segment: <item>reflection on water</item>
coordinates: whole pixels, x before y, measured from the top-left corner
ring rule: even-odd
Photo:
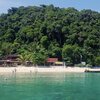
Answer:
[[[0,100],[82,100],[100,100],[100,94],[99,96],[100,90],[100,74],[98,73],[99,74],[91,73],[93,74],[83,73],[31,73],[29,74],[14,74],[0,75]]]
[[[59,82],[63,83],[64,81],[70,81],[74,78],[78,78],[76,79],[81,78],[84,82],[84,80],[86,76],[86,74],[80,73],[81,74],[71,73],[31,73],[29,74],[25,73],[27,74],[24,73],[22,74],[10,74],[0,75],[0,80],[8,82],[24,83],[27,82],[25,83],[29,82],[27,83],[33,82],[40,79],[41,81],[41,79],[45,79],[45,81]],[[67,80],[66,79],[67,77]]]

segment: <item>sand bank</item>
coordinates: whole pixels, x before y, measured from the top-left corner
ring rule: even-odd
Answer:
[[[36,67],[32,66],[34,67],[28,67],[21,66],[17,67],[0,67],[0,73],[29,73],[42,72],[85,72],[86,68],[73,67],[72,69],[72,67],[62,68],[40,68]]]

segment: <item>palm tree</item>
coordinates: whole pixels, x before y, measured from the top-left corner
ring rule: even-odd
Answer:
[[[27,60],[29,62],[33,62],[33,56],[31,52],[26,52],[22,53],[20,56],[19,54],[19,59],[18,59],[21,63],[23,65],[27,65]]]

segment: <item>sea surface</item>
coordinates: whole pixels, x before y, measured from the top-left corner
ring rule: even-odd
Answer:
[[[0,75],[0,100],[100,100],[100,73],[34,73],[36,74],[33,73],[29,74],[10,74]]]

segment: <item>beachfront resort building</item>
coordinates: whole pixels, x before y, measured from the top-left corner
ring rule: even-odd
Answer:
[[[59,58],[48,58],[47,61],[47,65],[52,66],[50,67],[61,68],[59,67],[64,68],[65,68],[65,62],[62,62],[57,59]]]
[[[17,55],[8,55],[4,57],[0,60],[0,66],[4,67],[8,67],[11,66],[15,67],[20,64],[21,64],[19,60],[18,61],[19,56]]]

